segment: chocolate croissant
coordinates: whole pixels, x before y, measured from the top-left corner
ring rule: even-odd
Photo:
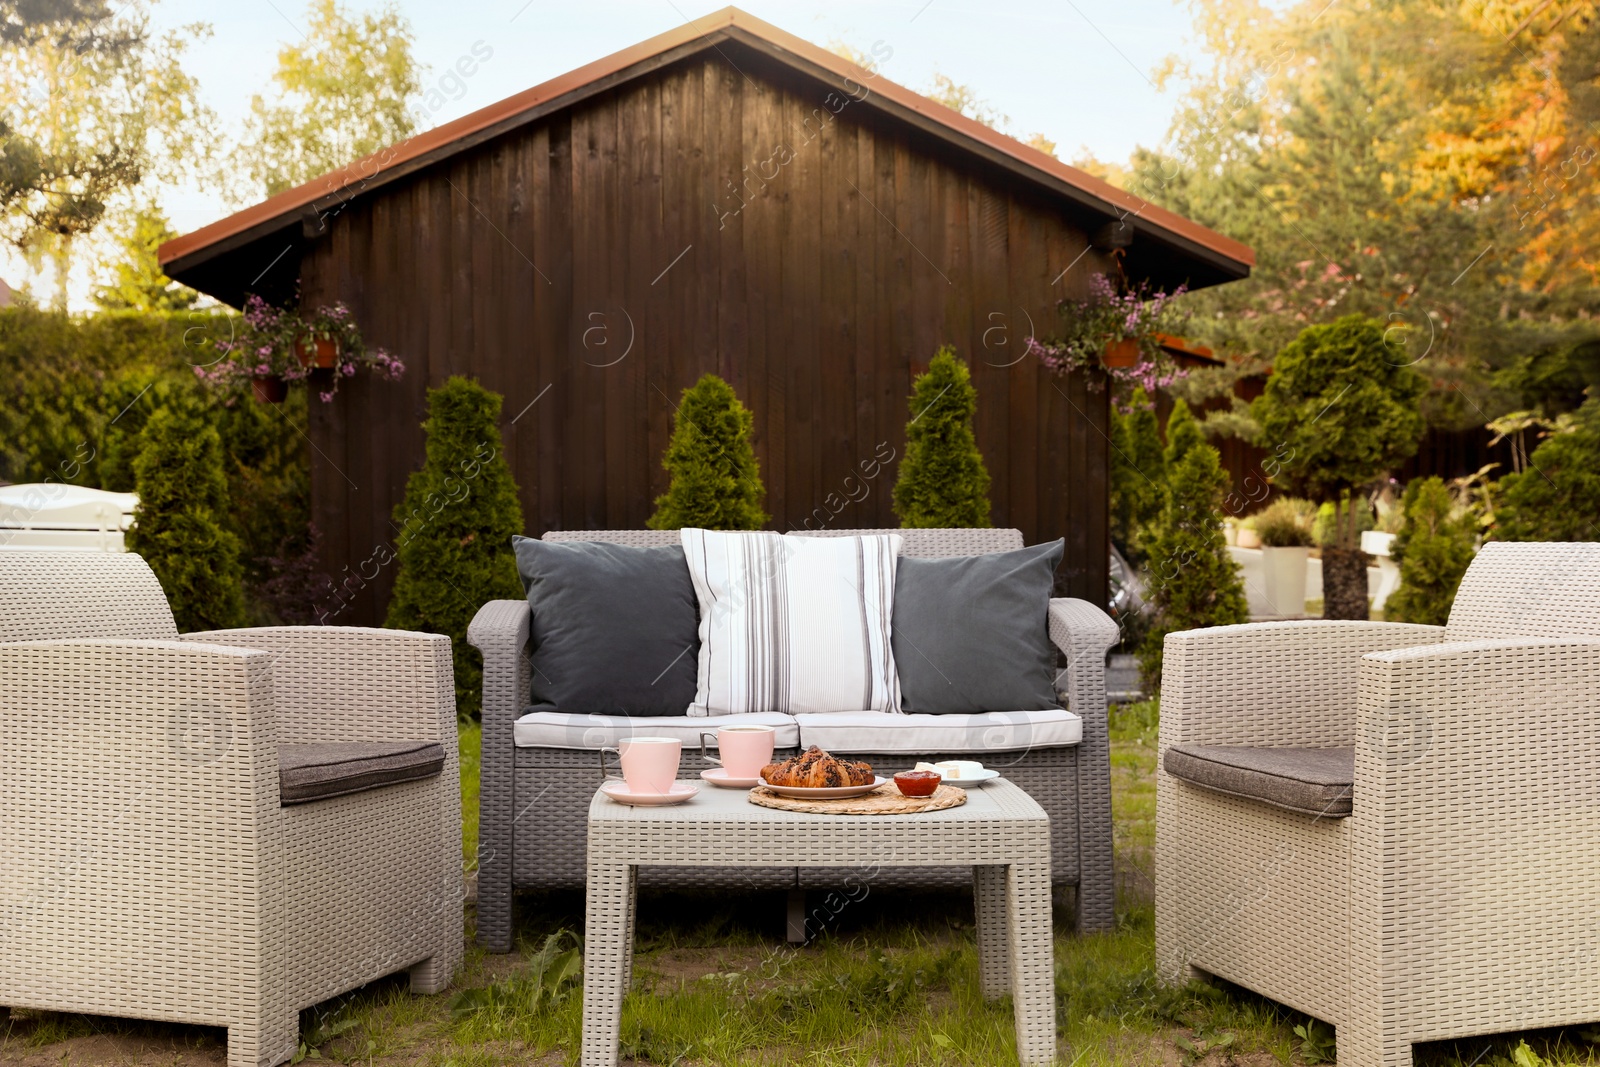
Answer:
[[[761,770],[761,778],[769,784],[793,787],[828,788],[871,784],[875,778],[872,767],[866,762],[837,759],[815,745],[801,754],[782,761],[769,764]]]

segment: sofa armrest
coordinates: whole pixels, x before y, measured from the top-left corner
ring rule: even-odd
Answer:
[[[182,634],[180,640],[255,649],[274,653],[273,687],[280,742],[288,743],[409,740],[435,741],[454,754],[457,736],[451,644],[446,635],[361,627],[312,626],[247,628]]]
[[[1443,627],[1331,619],[1242,624],[1176,632],[1165,637],[1160,717],[1160,747],[1181,743],[1332,747],[1353,745],[1356,729],[1356,696],[1362,656],[1370,652],[1437,643],[1443,636]]]
[[[527,600],[497,600],[482,605],[468,628],[468,641],[481,651],[483,662],[482,734],[481,743],[478,866],[478,908],[479,940],[496,952],[508,951],[511,945],[512,871],[515,820],[522,814],[514,810],[515,720],[530,701],[531,669],[530,649],[531,609]]]

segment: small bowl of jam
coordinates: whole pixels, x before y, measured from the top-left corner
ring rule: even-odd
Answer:
[[[926,797],[932,795],[940,785],[942,777],[937,771],[901,771],[894,775],[894,781],[901,794],[906,797]]]

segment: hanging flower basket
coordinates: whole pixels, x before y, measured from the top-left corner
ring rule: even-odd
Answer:
[[[1169,294],[1143,285],[1119,290],[1104,274],[1092,276],[1087,300],[1060,302],[1065,329],[1050,339],[1027,338],[1027,349],[1048,369],[1061,376],[1089,369],[1088,386],[1098,391],[1108,379],[1118,391],[1121,403],[1136,387],[1143,388],[1148,396],[1185,376],[1160,343],[1164,336],[1181,333],[1182,312],[1171,302],[1186,290],[1181,286]]]
[[[1102,353],[1101,361],[1104,368],[1130,368],[1136,366],[1140,361],[1141,350],[1139,340],[1135,338],[1123,338],[1107,344]]]
[[[280,377],[274,376],[252,377],[251,382],[252,395],[258,403],[269,404],[280,404],[287,398],[288,383]]]
[[[209,367],[196,367],[197,376],[215,385],[241,390],[247,382],[254,396],[266,403],[280,403],[288,386],[312,381],[315,374],[321,401],[328,402],[334,398],[342,380],[366,370],[390,381],[403,376],[405,365],[382,348],[368,349],[346,305],[321,306],[308,313],[273,306],[254,294],[246,302],[240,336],[217,346],[228,357]]]
[[[330,369],[336,367],[339,350],[337,343],[330,338],[306,336],[295,342],[295,356],[303,367],[322,369]]]

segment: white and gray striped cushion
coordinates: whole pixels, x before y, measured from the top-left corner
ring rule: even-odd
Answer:
[[[697,695],[687,714],[696,716],[766,712],[899,711],[899,686],[890,640],[896,561],[902,542],[898,534],[825,538],[684,529],[680,535],[701,611]]]

